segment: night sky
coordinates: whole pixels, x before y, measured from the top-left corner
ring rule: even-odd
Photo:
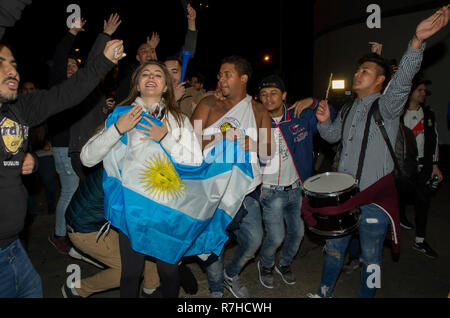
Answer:
[[[216,87],[216,75],[223,57],[234,54],[241,55],[250,61],[254,69],[254,75],[249,84],[249,93],[254,94],[259,80],[264,76],[274,72],[283,76],[291,99],[311,95],[312,89],[313,5],[313,1],[301,1],[238,0],[193,0],[193,5],[197,12],[197,26],[199,33],[196,57],[189,63],[189,71],[201,71],[206,77],[208,90]],[[32,4],[26,7],[21,18],[13,28],[7,30],[5,38],[15,49],[22,80],[33,80],[42,88],[47,87],[47,63],[51,58],[55,45],[67,30],[66,19],[71,14],[66,12],[67,6],[72,3],[80,4],[82,17],[87,20],[86,32],[79,32],[75,46],[80,49],[82,57],[87,53],[97,34],[103,30],[103,20],[108,18],[111,13],[116,12],[120,14],[122,23],[113,37],[125,40],[125,49],[128,54],[127,59],[134,59],[137,46],[145,41],[147,35],[154,31],[159,33],[161,41],[157,49],[158,57],[162,59],[176,53],[181,49],[187,27],[187,23],[180,0],[142,1],[131,0],[125,1],[76,1],[72,0],[56,1],[34,0]],[[264,54],[272,55],[269,63],[263,62]]]

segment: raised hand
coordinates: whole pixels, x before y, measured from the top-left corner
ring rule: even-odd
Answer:
[[[422,42],[432,36],[440,30],[445,26],[446,26],[449,20],[449,11],[450,11],[448,7],[443,7],[434,14],[428,18],[424,20],[417,26],[415,36],[416,40]]]
[[[188,29],[194,31],[196,30],[196,22],[195,24],[196,18],[196,12],[194,8],[189,4],[187,6],[188,15],[187,13],[188,27]]]
[[[107,58],[112,62],[116,64],[118,63],[118,62],[122,57],[124,52],[123,41],[121,40],[114,40],[107,42],[107,43],[103,52],[106,58]]]
[[[371,53],[375,53],[381,56],[382,55],[382,51],[383,45],[381,43],[375,42],[369,42],[369,44],[371,47]]]
[[[118,27],[122,22],[120,19],[120,16],[116,13],[112,14],[111,14],[108,20],[109,21],[104,20],[104,33],[108,34],[110,37],[116,31]]]
[[[85,25],[87,21],[84,19],[83,18],[79,19],[74,18],[73,20],[72,18],[72,23],[69,29],[69,32],[75,36],[80,32],[85,31],[84,26]]]
[[[316,112],[316,117],[319,122],[323,123],[327,122],[330,118],[330,111],[329,107],[328,102],[327,100],[322,100],[319,105]]]
[[[158,33],[156,32],[152,32],[152,37],[147,37],[147,44],[149,44],[152,48],[156,49],[160,41],[160,38]]]

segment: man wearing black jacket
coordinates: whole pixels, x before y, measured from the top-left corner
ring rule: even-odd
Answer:
[[[56,170],[58,174],[61,186],[61,193],[56,208],[55,231],[48,238],[49,242],[62,254],[67,254],[71,248],[67,238],[64,215],[72,197],[78,187],[80,179],[83,179],[88,171],[84,169],[79,158],[82,146],[90,138],[94,131],[106,118],[103,109],[106,103],[106,97],[100,85],[80,104],[76,107],[57,114],[49,120],[49,128]],[[72,27],[57,46],[49,74],[50,87],[55,85],[72,76],[78,71],[77,59],[70,57],[69,53],[73,47],[77,34],[82,31],[85,21],[81,20],[80,27]],[[103,32],[99,34],[87,58],[87,63],[100,54],[105,45],[121,22],[118,14],[112,14],[107,22],[105,20]]]
[[[424,255],[434,259],[438,257],[438,255],[425,240],[427,219],[431,201],[432,190],[429,185],[431,179],[436,176],[438,183],[442,182],[443,176],[438,166],[439,152],[438,136],[436,126],[435,116],[430,107],[425,105],[426,88],[431,82],[422,78],[418,77],[413,80],[411,92],[409,96],[405,113],[402,118],[405,125],[412,130],[416,138],[418,153],[419,173],[418,178],[412,193],[404,193],[399,190],[399,207],[401,220],[400,221],[401,226],[407,229],[412,229],[413,227],[406,218],[405,207],[408,202],[413,200],[415,215],[416,237],[412,247],[416,250]]]
[[[115,40],[107,43],[103,52],[84,68],[62,83],[48,90],[41,90],[30,94],[22,95],[17,95],[20,77],[17,71],[17,64],[10,48],[4,44],[0,44],[0,130],[1,134],[0,157],[0,201],[2,205],[0,212],[0,298],[29,297],[42,297],[42,287],[40,278],[30,261],[18,237],[23,228],[27,205],[27,194],[21,179],[22,168],[24,164],[24,157],[27,150],[29,128],[38,125],[54,114],[78,104],[97,86],[101,78],[116,64],[123,53],[123,41]]]

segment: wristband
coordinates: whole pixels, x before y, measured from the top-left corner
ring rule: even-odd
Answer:
[[[114,127],[115,127],[120,136],[123,136],[124,134],[120,132],[120,131],[116,125],[116,123],[114,123]]]
[[[161,141],[167,136],[168,132],[166,132],[164,136],[161,138],[159,142],[163,142]]]

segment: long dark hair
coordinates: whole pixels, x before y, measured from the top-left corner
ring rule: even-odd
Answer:
[[[138,96],[140,98],[140,93],[138,90],[138,85],[141,75],[145,68],[149,65],[154,65],[159,66],[162,70],[164,74],[165,78],[165,83],[167,87],[167,91],[163,93],[162,98],[164,98],[166,107],[166,117],[170,112],[174,117],[179,127],[183,127],[183,119],[181,110],[179,108],[175,98],[173,86],[171,80],[170,74],[167,68],[164,64],[160,62],[155,60],[151,60],[139,66],[134,72],[131,78],[131,89],[129,94],[127,98],[123,101],[118,104],[118,106],[132,105]]]

